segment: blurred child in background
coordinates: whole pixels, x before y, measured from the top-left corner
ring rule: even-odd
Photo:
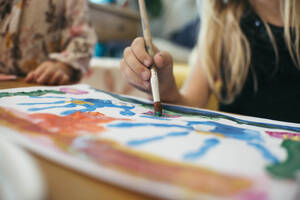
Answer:
[[[25,76],[25,81],[43,84],[55,85],[58,84],[67,84],[73,81],[78,81],[87,71],[88,65],[93,52],[93,46],[96,41],[96,37],[88,18],[87,5],[87,0],[46,0],[42,1],[38,0],[0,0],[0,73],[11,74],[15,74],[19,76]]]

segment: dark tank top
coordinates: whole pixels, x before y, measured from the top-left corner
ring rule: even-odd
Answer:
[[[300,123],[300,71],[296,66],[291,57],[284,39],[284,32],[283,28],[269,24],[271,30],[275,38],[278,50],[279,59],[277,63],[275,53],[266,29],[261,19],[253,12],[249,12],[241,19],[241,27],[249,42],[251,50],[251,66],[245,83],[240,94],[235,98],[234,102],[228,105],[220,103],[219,107],[221,111],[245,115],[285,121]],[[257,83],[255,87],[255,82]]]

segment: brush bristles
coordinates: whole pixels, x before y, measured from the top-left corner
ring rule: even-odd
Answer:
[[[154,109],[156,117],[157,116],[162,116],[162,104],[159,102],[155,102],[154,105]]]

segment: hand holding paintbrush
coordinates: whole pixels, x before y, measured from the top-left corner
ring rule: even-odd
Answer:
[[[144,38],[139,37],[135,39],[132,43],[130,47],[125,48],[124,52],[124,56],[120,63],[120,68],[123,74],[129,83],[138,89],[142,91],[152,95],[154,102],[154,109],[157,116],[162,114],[161,100],[168,103],[174,103],[182,98],[176,85],[175,78],[173,74],[173,58],[168,52],[164,51],[159,51],[152,43],[150,31],[144,1],[140,1],[141,17],[143,25]],[[157,82],[159,77],[159,83]]]
[[[146,46],[147,51],[153,60],[154,56],[154,50],[152,42],[152,39],[150,31],[148,19],[144,0],[139,0],[139,4],[141,19],[143,28],[143,32]],[[152,91],[153,99],[154,103],[154,107],[155,115],[157,115],[161,116],[162,114],[162,108],[160,100],[159,88],[159,84],[157,72],[157,68],[154,63],[153,63],[151,67],[150,66],[151,75],[151,79],[150,79]]]

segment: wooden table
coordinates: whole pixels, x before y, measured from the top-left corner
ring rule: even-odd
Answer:
[[[158,199],[152,197],[130,191],[95,179],[87,176],[81,173],[71,169],[61,166],[58,164],[48,160],[34,153],[31,153],[37,162],[40,167],[46,181],[48,192],[48,200],[94,200],[98,199],[111,200],[142,200]],[[26,83],[21,79],[11,81],[0,81],[0,89],[23,87],[37,86],[39,85]]]

